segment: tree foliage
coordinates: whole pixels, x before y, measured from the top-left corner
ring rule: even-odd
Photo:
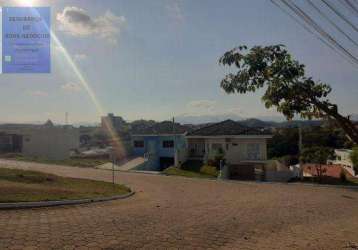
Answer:
[[[334,150],[328,147],[314,146],[312,147],[304,148],[301,153],[300,160],[304,163],[321,164],[319,165],[326,164],[328,159],[333,159],[334,155]]]
[[[262,88],[267,87],[262,98],[266,108],[276,107],[288,120],[293,119],[296,114],[308,119],[326,117],[335,119],[345,132],[350,139],[358,144],[358,131],[348,117],[345,117],[338,113],[338,107],[327,98],[332,90],[330,86],[320,81],[316,82],[310,77],[305,77],[305,66],[292,58],[283,45],[275,45],[271,46],[256,46],[250,49],[245,46],[240,46],[227,52],[220,58],[219,63],[223,65],[231,66],[239,70],[234,73],[228,73],[221,82],[221,87],[228,93],[241,93],[254,92]]]
[[[354,147],[353,146],[352,152],[350,156],[352,162],[354,167],[354,169],[357,175],[358,173],[358,146]]]
[[[321,166],[325,165],[329,159],[333,159],[334,157],[334,150],[328,147],[314,146],[315,147],[304,148],[300,156],[300,158],[301,162],[306,163],[310,163],[317,164],[316,168],[316,173],[320,182],[323,175],[326,171],[327,170]]]
[[[299,137],[297,129],[289,128],[284,128],[275,131],[271,140],[269,140],[268,147],[268,156],[270,159],[284,156],[288,155],[292,155],[294,156],[298,155],[298,139]]]

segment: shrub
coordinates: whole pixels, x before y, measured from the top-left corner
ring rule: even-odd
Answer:
[[[297,156],[291,155],[286,155],[281,157],[280,156],[279,161],[286,166],[289,166],[298,164],[299,161]]]
[[[211,151],[209,155],[209,159],[207,163],[207,164],[211,166],[215,166],[218,170],[220,167],[220,161],[225,159],[225,153],[222,148],[217,148],[219,149],[213,150]]]
[[[219,173],[219,172],[216,167],[217,166],[203,165],[200,170],[201,173],[212,176],[217,177]]]
[[[352,160],[354,170],[356,173],[357,175],[358,173],[358,146],[354,146],[356,147],[353,147],[352,152],[350,156],[351,162]]]
[[[217,166],[217,162],[213,159],[209,159],[207,163],[209,166]]]

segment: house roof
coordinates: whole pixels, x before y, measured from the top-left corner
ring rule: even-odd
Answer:
[[[221,122],[217,123],[198,129],[188,133],[188,136],[220,136],[229,135],[233,136],[238,135],[269,135],[271,134],[262,129],[256,128],[250,128],[232,120],[226,120]]]
[[[173,122],[169,121],[162,121],[164,122],[157,123],[152,126],[148,128],[145,128],[132,131],[133,136],[134,135],[163,135],[163,134],[167,135],[178,134],[183,134],[185,133],[190,129],[186,126],[184,126],[177,123],[174,123],[174,129],[173,126]]]

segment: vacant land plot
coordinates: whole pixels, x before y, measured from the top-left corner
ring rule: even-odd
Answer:
[[[0,249],[21,249],[35,247],[39,249],[160,249],[324,249],[356,249],[358,245],[358,189],[329,188],[298,184],[266,184],[250,182],[229,182],[201,179],[129,173],[116,173],[116,181],[125,184],[136,191],[136,195],[124,200],[84,205],[24,210],[0,211]],[[101,180],[111,180],[111,171],[59,166],[58,167],[16,162],[11,165],[15,168],[29,168],[68,177],[77,177]]]
[[[91,198],[106,197],[130,193],[129,189],[121,185],[112,185],[111,183],[99,181],[60,177],[55,175],[37,172],[14,169],[0,168],[0,203],[5,202],[24,202],[58,200],[67,200]]]

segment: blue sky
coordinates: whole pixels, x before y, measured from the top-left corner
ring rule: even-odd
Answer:
[[[266,110],[260,99],[262,92],[244,95],[226,95],[218,85],[226,70],[218,65],[218,58],[227,50],[241,44],[254,45],[285,44],[293,55],[307,66],[307,73],[315,78],[328,83],[334,88],[330,98],[339,104],[340,109],[344,114],[358,113],[358,88],[357,81],[358,69],[343,59],[274,6],[270,1],[260,0],[239,1],[235,0],[218,1],[212,0],[201,1],[179,0],[132,1],[106,0],[50,1],[32,0],[34,5],[52,6],[52,28],[86,80],[98,103],[97,107],[71,66],[63,55],[63,50],[53,41],[52,46],[52,74],[0,75],[0,122],[20,122],[43,121],[49,118],[57,122],[64,122],[65,112],[69,113],[69,122],[99,122],[99,112],[112,112],[129,120],[144,118],[148,119],[165,120],[177,115],[224,114],[233,113],[245,117],[251,117],[277,115],[275,110]],[[3,1],[3,6],[10,5],[9,1]],[[296,1],[303,6],[303,1]]]

